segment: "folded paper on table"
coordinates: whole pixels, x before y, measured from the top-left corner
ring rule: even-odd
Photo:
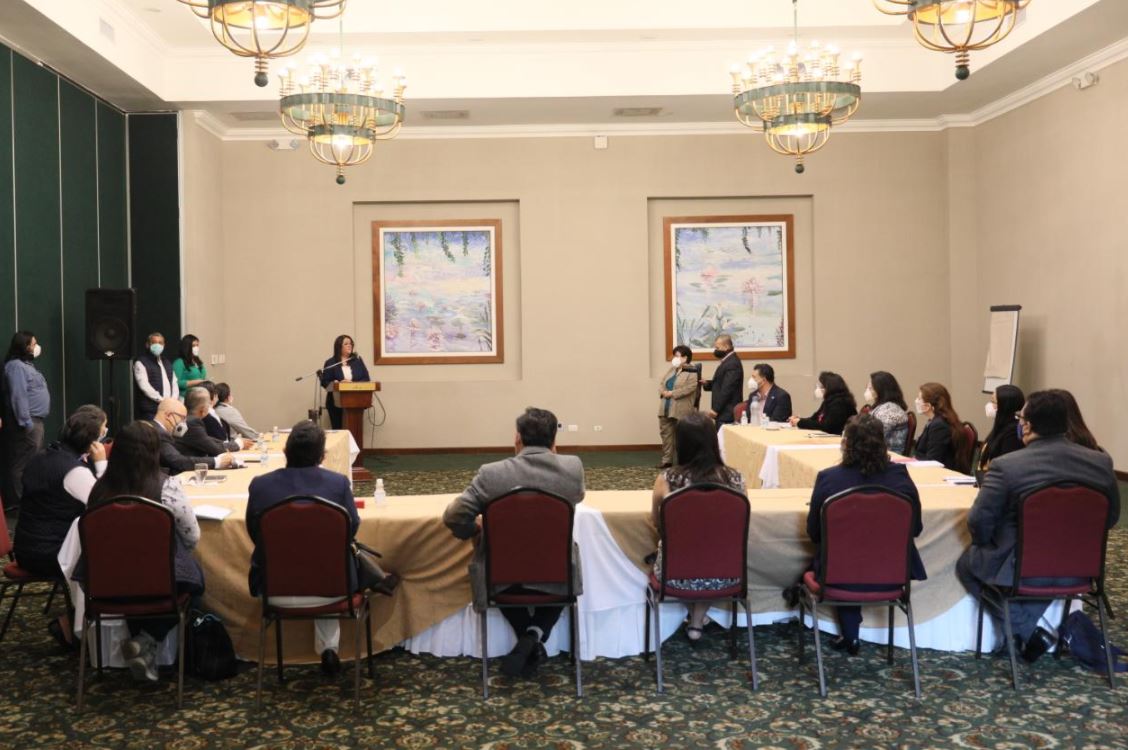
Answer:
[[[218,520],[223,520],[233,511],[229,508],[213,505],[202,504],[193,506],[194,513],[197,519]]]

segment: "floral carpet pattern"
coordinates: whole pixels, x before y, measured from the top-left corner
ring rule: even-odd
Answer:
[[[452,748],[581,750],[611,748],[777,748],[781,750],[958,748],[1003,750],[1128,748],[1128,674],[1114,693],[1101,675],[1083,670],[1068,656],[1022,667],[1023,691],[1011,690],[1007,659],[921,650],[922,702],[913,699],[908,651],[896,649],[894,665],[886,664],[883,648],[865,643],[858,657],[826,651],[830,696],[819,699],[811,642],[804,664],[796,663],[795,622],[755,628],[761,690],[752,693],[747,661],[728,659],[727,638],[712,627],[694,647],[679,632],[664,645],[666,693],[656,694],[653,667],[639,657],[583,663],[584,698],[575,698],[572,668],[566,656],[552,658],[533,679],[506,679],[491,661],[491,698],[481,700],[480,662],[466,658],[443,659],[396,650],[377,656],[375,681],[362,677],[362,706],[353,709],[351,663],[335,678],[323,677],[316,666],[289,667],[283,684],[267,669],[262,710],[255,707],[255,668],[245,664],[235,678],[213,683],[186,677],[184,709],[175,710],[175,673],[166,669],[155,686],[137,686],[125,670],[109,670],[100,678],[90,673],[87,708],[81,715],[73,711],[78,657],[61,649],[47,636],[41,598],[22,601],[0,650],[0,748],[109,748],[198,750],[221,748],[317,750],[334,748]],[[1112,641],[1128,644],[1128,598],[1121,573],[1128,564],[1128,529],[1110,534],[1111,599],[1118,618],[1111,622]],[[389,493],[456,492],[470,479],[459,469],[437,472],[385,472]],[[644,466],[591,468],[587,483],[592,490],[649,487],[656,470]]]

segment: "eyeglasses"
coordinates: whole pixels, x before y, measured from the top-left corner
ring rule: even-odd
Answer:
[[[1023,414],[1019,413],[1015,413],[1014,417],[1016,421],[1021,422],[1026,421]]]

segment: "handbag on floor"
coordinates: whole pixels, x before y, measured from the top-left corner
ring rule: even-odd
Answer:
[[[232,641],[221,619],[214,614],[197,611],[192,611],[187,622],[186,647],[186,671],[202,679],[210,681],[226,679],[237,674],[237,661]]]
[[[1069,651],[1080,664],[1089,670],[1103,673],[1107,672],[1104,636],[1087,615],[1079,610],[1069,614],[1060,633],[1060,642],[1066,645]],[[1128,664],[1119,659],[1125,652],[1110,643],[1113,660],[1113,669],[1117,672],[1128,672]]]

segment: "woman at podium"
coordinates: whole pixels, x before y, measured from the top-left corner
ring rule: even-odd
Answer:
[[[370,382],[370,376],[365,365],[359,355],[354,353],[354,342],[350,336],[342,334],[335,339],[333,347],[333,356],[326,360],[320,373],[320,381],[323,388],[330,389],[335,381],[355,382]],[[327,392],[325,403],[333,430],[342,428],[342,411],[334,402],[332,395]]]

